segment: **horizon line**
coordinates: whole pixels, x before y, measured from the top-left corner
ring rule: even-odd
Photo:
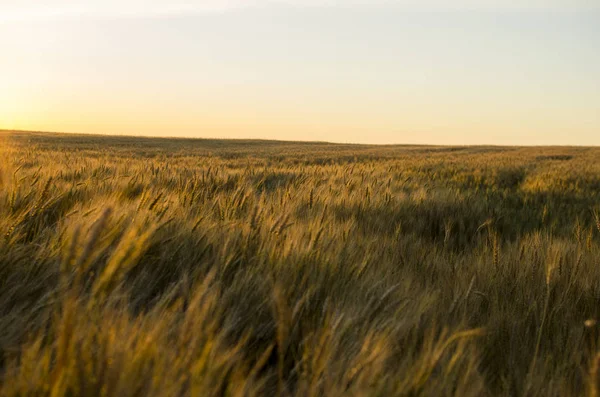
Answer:
[[[44,134],[82,136],[86,136],[102,138],[132,138],[150,140],[184,140],[211,141],[264,142],[290,143],[299,144],[315,144],[338,145],[361,146],[380,147],[391,146],[414,147],[440,147],[447,148],[460,147],[473,148],[484,147],[507,148],[600,148],[600,145],[586,145],[568,144],[560,145],[516,144],[503,145],[503,144],[484,143],[472,144],[443,144],[421,143],[369,143],[347,142],[320,141],[312,140],[285,140],[262,138],[224,138],[208,137],[186,136],[182,135],[174,136],[152,135],[142,135],[105,133],[71,132],[57,131],[35,130],[9,129],[0,128],[0,134],[12,133],[37,134]]]

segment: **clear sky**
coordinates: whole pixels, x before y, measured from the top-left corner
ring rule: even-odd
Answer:
[[[91,0],[69,1],[0,0],[0,128],[136,135],[248,138],[374,143],[479,144],[555,144],[600,145],[600,0],[532,0],[525,2],[491,0],[351,1],[319,0],[212,0],[177,2],[162,0]]]

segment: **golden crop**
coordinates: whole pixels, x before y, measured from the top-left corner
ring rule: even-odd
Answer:
[[[598,325],[600,302],[600,148],[560,148],[361,146],[306,143],[107,137],[31,133],[3,133],[0,144],[0,396],[368,396],[600,395]]]

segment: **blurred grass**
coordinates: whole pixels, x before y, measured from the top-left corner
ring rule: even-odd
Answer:
[[[598,394],[597,324],[600,302],[600,149],[573,147],[535,148],[379,146],[281,142],[135,138],[5,132],[0,137],[0,396],[309,395],[553,396]]]

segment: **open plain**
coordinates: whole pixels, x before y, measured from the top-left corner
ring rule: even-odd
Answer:
[[[597,353],[600,305],[600,148],[579,147],[453,147],[349,145],[318,143],[141,138],[14,132],[0,133],[0,396],[251,396],[255,395],[306,396],[420,396],[567,396],[600,393],[600,357]]]

